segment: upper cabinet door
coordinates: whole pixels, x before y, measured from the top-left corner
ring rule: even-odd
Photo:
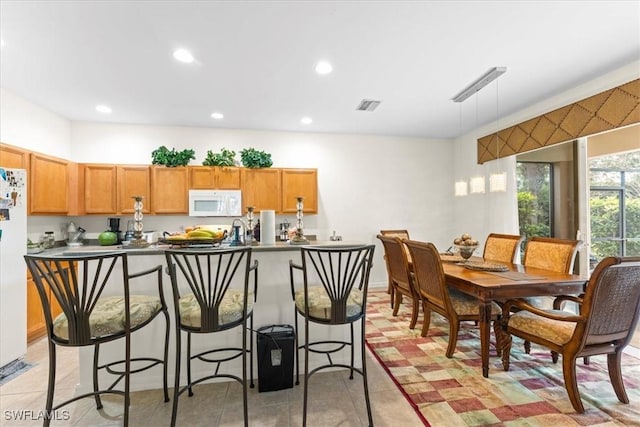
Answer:
[[[216,175],[216,189],[241,189],[241,177],[240,168],[236,167],[214,167]]]
[[[88,214],[113,214],[117,213],[117,200],[116,196],[117,182],[117,171],[115,165],[97,164],[85,164],[81,166],[84,168],[84,200],[85,212]]]
[[[188,214],[188,192],[189,176],[187,167],[176,167],[152,166],[152,187],[151,202],[153,214]]]
[[[14,147],[4,144],[0,144],[0,167],[7,168],[24,169],[28,169],[29,165],[29,152],[16,147]]]
[[[282,169],[282,213],[297,213],[297,197],[303,197],[303,213],[317,213],[318,209],[317,182],[317,169]]]
[[[30,159],[30,180],[28,184],[29,190],[29,214],[67,214],[69,207],[68,199],[69,179],[68,162],[64,160],[31,152]]]
[[[143,196],[143,213],[150,213],[151,201],[150,197],[151,193],[151,179],[150,168],[147,166],[136,166],[125,165],[117,167],[117,203],[118,211],[123,214],[134,214],[134,201],[133,196]]]
[[[189,166],[189,177],[190,181],[189,188],[194,189],[240,189],[240,168],[235,167],[203,166]]]
[[[241,172],[242,196],[243,214],[247,211],[247,206],[253,206],[256,213],[262,210],[270,210],[279,211],[281,206],[281,186],[280,169],[265,168],[259,169],[243,168]]]

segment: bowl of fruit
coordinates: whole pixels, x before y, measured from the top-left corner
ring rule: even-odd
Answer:
[[[473,254],[479,245],[478,241],[472,238],[470,234],[465,233],[459,237],[455,238],[453,242],[458,251],[460,255],[464,260],[468,260]]]

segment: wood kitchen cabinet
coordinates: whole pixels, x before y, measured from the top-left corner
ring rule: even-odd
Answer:
[[[176,167],[152,166],[151,195],[151,210],[153,214],[188,214],[188,196],[189,182],[188,167]]]
[[[262,210],[273,210],[277,212],[281,209],[281,173],[280,169],[272,168],[263,168],[257,169],[247,168],[243,168],[241,172],[241,181],[243,213],[247,211],[247,206],[253,206],[256,213]]]
[[[303,213],[318,213],[317,169],[281,169],[282,191],[282,204],[281,213],[297,213],[297,197],[302,195],[303,199]]]
[[[142,213],[150,213],[149,207],[151,187],[150,180],[150,171],[148,166],[128,165],[92,164],[81,164],[80,179],[83,183],[78,187],[81,194],[80,198],[81,212],[88,214],[132,214],[134,202],[131,196],[138,195],[143,197],[146,203]]]
[[[28,268],[27,271],[27,280],[26,284],[27,288],[27,342],[31,342],[45,335],[46,335],[46,324],[41,299],[38,293],[37,288]],[[51,307],[52,319],[62,313],[62,309],[56,300],[49,296],[51,303]]]
[[[151,212],[151,175],[149,166],[139,165],[123,165],[117,167],[117,204],[118,212],[122,214],[134,214],[134,203],[133,196],[143,196],[143,208],[142,212],[146,214]]]
[[[69,190],[71,170],[71,165],[69,161],[37,153],[30,153],[29,184],[28,183],[29,193],[28,214],[67,214],[69,211]]]
[[[81,164],[84,180],[84,211],[88,214],[113,214],[117,213],[117,199],[116,195],[117,189],[117,169],[115,165],[99,164]]]
[[[24,169],[28,169],[29,165],[29,151],[25,150],[5,144],[0,143],[0,167],[7,168]]]
[[[241,177],[240,168],[235,167],[205,166],[189,166],[189,188],[194,189],[241,189]]]

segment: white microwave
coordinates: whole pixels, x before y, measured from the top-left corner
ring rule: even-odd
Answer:
[[[189,189],[189,216],[206,217],[223,217],[242,216],[241,190],[203,190]]]

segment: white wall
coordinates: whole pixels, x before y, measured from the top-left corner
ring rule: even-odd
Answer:
[[[71,157],[71,121],[32,103],[0,87],[0,141],[9,144],[67,159]]]

